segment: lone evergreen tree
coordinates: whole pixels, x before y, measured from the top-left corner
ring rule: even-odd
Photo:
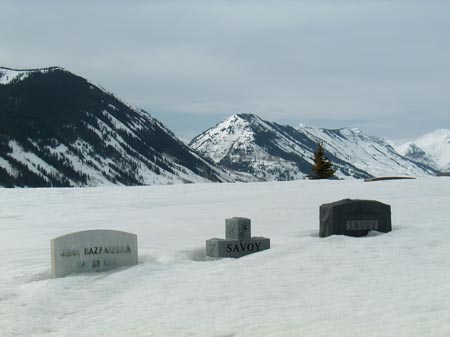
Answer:
[[[318,179],[326,179],[334,176],[335,170],[333,167],[332,162],[325,156],[324,151],[323,145],[322,143],[318,143],[318,145],[317,149],[314,154],[314,164],[312,168],[312,169],[314,173],[314,177]]]

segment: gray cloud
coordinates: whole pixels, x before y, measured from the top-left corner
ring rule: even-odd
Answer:
[[[415,136],[439,127],[450,127],[447,117],[450,104],[450,46],[448,34],[450,30],[450,3],[442,1],[242,1],[45,1],[3,1],[0,16],[0,58],[2,65],[21,68],[60,65],[105,87],[132,104],[145,108],[186,139],[233,113],[256,113],[267,119],[292,123],[304,122],[324,127],[359,127],[376,135],[397,138]]]

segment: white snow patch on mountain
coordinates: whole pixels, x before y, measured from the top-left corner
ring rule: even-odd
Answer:
[[[4,169],[10,174],[13,176],[16,176],[17,174],[17,172],[16,171],[8,161],[1,157],[0,158],[0,167]]]
[[[22,71],[12,70],[0,67],[0,84],[7,84],[14,80],[19,80],[24,78],[28,76],[30,72],[28,71]]]
[[[12,69],[4,67],[0,67],[0,84],[4,84],[2,85],[8,84],[13,81],[17,81],[22,80],[28,77],[31,73],[36,72],[41,72],[43,73],[57,69],[61,69],[63,68],[55,67],[36,69],[28,69],[20,70]]]
[[[54,174],[59,172],[55,168],[49,165],[44,161],[33,153],[23,149],[22,146],[15,141],[9,141],[9,145],[12,150],[10,156],[24,165],[28,167],[29,170],[39,175],[41,169],[49,173]]]

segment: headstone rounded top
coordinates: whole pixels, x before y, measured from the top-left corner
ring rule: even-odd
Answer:
[[[379,205],[390,206],[388,205],[376,200],[375,200],[355,199],[346,198],[341,200],[330,203],[327,203],[320,206],[331,207],[335,207],[343,205],[356,204],[360,203],[365,204],[377,204]]]
[[[52,240],[55,240],[63,238],[72,236],[76,236],[86,234],[90,235],[91,233],[95,233],[99,234],[102,232],[109,233],[113,233],[129,235],[136,235],[136,234],[123,231],[116,230],[102,229],[95,229],[91,230],[86,230],[75,232],[73,232],[53,238]]]

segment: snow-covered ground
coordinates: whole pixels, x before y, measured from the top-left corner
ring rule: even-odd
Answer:
[[[116,187],[60,189],[0,189],[0,336],[298,336],[379,337],[450,336],[450,178],[422,178],[415,180],[384,181],[367,183],[358,180],[336,181],[301,181],[243,184],[199,184],[145,187]],[[138,234],[140,262],[137,266],[105,273],[80,275],[50,280],[50,239],[70,232],[97,228],[124,230]],[[347,197],[375,199],[392,205],[393,231],[387,234],[372,233],[368,237],[356,238],[340,236],[318,238],[320,204]],[[224,218],[243,215],[252,219],[252,235],[271,237],[272,249],[238,259],[213,259],[204,257],[205,239],[224,236]]]

